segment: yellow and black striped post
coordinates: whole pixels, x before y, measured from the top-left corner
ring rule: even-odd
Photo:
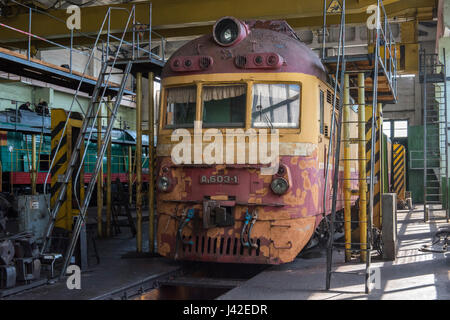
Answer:
[[[405,170],[406,165],[405,148],[402,144],[394,144],[393,164],[393,192],[396,193],[399,200],[405,200],[406,182],[406,168]]]
[[[373,225],[381,230],[381,140],[381,111],[379,105],[377,109],[376,130],[375,152],[374,177],[374,183],[373,216]],[[366,155],[367,160],[366,171],[367,176],[369,177],[371,173],[371,154],[372,116],[372,106],[366,106]]]
[[[63,136],[63,133],[68,113],[63,109],[53,109],[51,113],[51,158],[54,157],[59,142],[61,141],[59,150],[56,155],[55,161],[51,169],[51,206],[53,207],[56,203],[72,153],[72,148],[75,144],[81,129],[83,119],[80,113],[72,112]],[[68,184],[65,199],[60,209],[56,218],[55,227],[61,228],[72,231],[73,217],[78,215],[79,211],[73,197],[73,186],[75,173]],[[77,192],[80,203],[84,198],[84,190],[83,186],[84,182],[83,170],[81,172],[77,187]],[[82,144],[81,153],[83,152],[84,147]],[[79,163],[79,158],[77,162]]]

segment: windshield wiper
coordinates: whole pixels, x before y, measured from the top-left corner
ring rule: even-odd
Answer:
[[[265,112],[263,116],[262,108],[262,101],[261,92],[259,96],[259,100],[260,104],[255,107],[259,110],[260,114],[260,121],[264,115],[264,119],[267,125],[272,129],[273,129],[273,125],[270,119]]]

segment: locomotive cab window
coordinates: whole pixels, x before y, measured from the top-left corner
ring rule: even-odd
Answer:
[[[227,85],[225,86],[204,86],[202,91],[203,111],[203,123],[204,127],[244,127],[245,123],[246,107],[246,85]]]
[[[196,113],[196,86],[190,86],[186,87],[167,88],[167,102],[166,123],[167,127],[193,127]]]
[[[253,89],[252,118],[252,126],[256,128],[299,128],[299,124],[301,88],[299,84],[254,84]]]

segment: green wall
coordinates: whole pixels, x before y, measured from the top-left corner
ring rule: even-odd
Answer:
[[[423,169],[413,169],[416,168],[423,168],[423,160],[410,160],[413,159],[423,159],[423,126],[409,126],[408,131],[408,153],[410,161],[408,161],[408,190],[412,192],[413,203],[423,203]]]
[[[423,203],[423,192],[424,194],[423,185],[423,169],[414,169],[411,167],[418,168],[423,168],[423,160],[413,160],[411,166],[411,159],[409,159],[408,164],[408,188],[412,193],[413,203]],[[411,157],[411,151],[413,151],[412,157],[415,159],[423,159],[423,126],[410,126],[408,129],[408,156]],[[445,194],[449,192],[447,189],[447,185],[445,182],[445,178],[442,178],[442,193]],[[449,196],[443,198],[443,205],[446,206],[447,204],[447,200]],[[439,142],[430,140],[427,143],[430,145],[436,144]],[[436,163],[437,167],[440,164]]]

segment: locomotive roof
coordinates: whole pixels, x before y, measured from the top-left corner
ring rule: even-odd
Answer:
[[[254,20],[245,22],[249,30],[249,34],[239,42],[233,45],[225,47],[216,43],[212,33],[204,35],[187,43],[176,51],[165,65],[162,74],[162,78],[174,76],[200,74],[225,73],[247,73],[288,72],[309,74],[315,76],[326,82],[326,70],[318,56],[308,47],[300,41],[298,37],[289,25],[284,21],[275,20],[268,21]],[[251,69],[239,68],[235,65],[234,61],[237,56],[253,53],[264,53],[266,52],[273,52],[279,54],[285,61],[280,68],[274,70],[260,69]],[[182,72],[176,72],[171,69],[171,61],[176,58],[183,56],[210,56],[213,60],[211,67],[205,70]]]
[[[16,110],[10,108],[0,111],[0,130],[15,131],[25,133],[40,133],[42,132],[47,135],[51,135],[51,127],[50,123],[51,119],[49,116],[42,115],[32,111],[21,110],[17,110],[17,114],[18,118],[17,122],[10,119],[12,117],[16,118]],[[116,144],[129,144],[134,145],[136,140],[136,131],[113,128],[111,135],[112,142]],[[149,137],[144,135],[142,138],[142,146],[148,146]],[[96,140],[96,129],[94,129],[93,136],[93,140]],[[106,131],[106,127],[103,127],[102,131]],[[89,135],[86,132],[86,137]],[[87,132],[89,132],[88,128]]]

